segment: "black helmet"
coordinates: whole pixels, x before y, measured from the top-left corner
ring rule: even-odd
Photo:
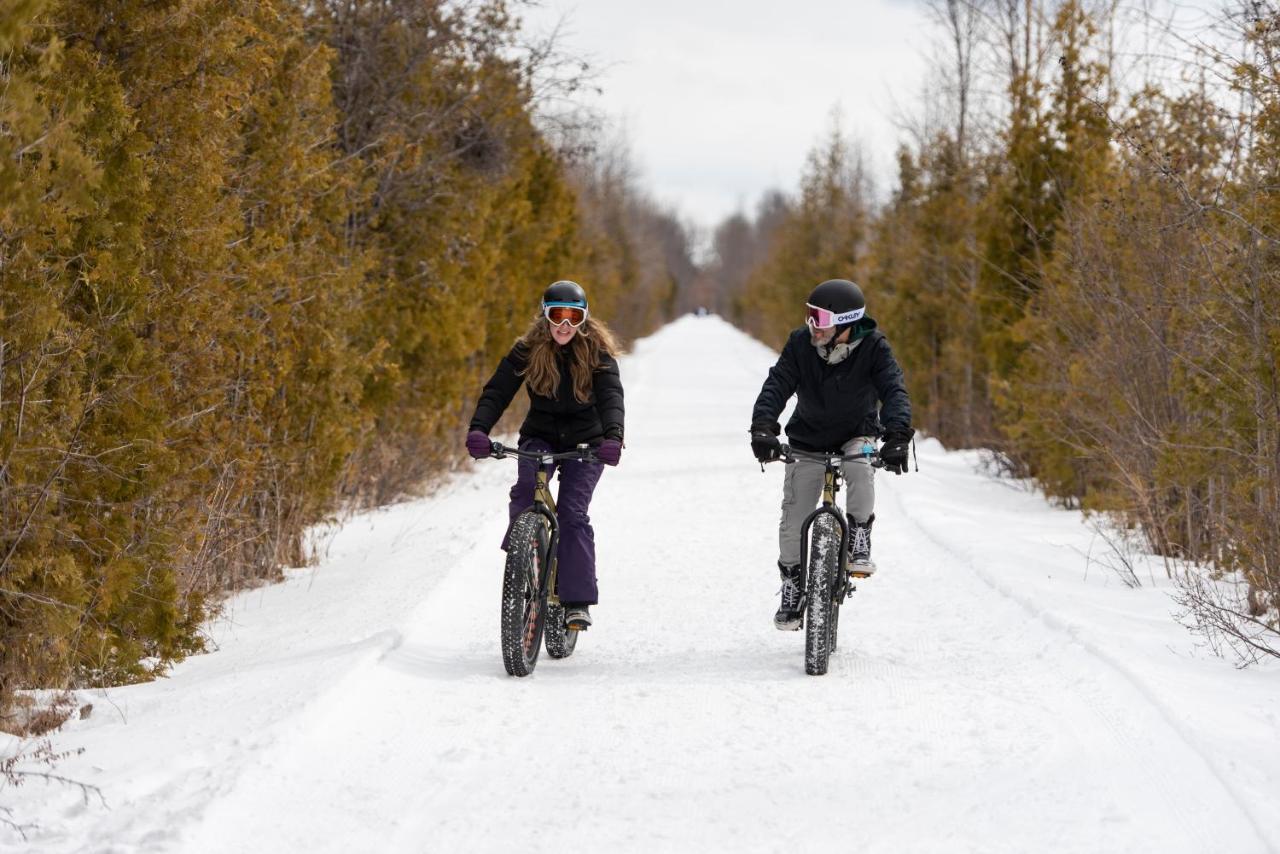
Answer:
[[[543,307],[560,306],[579,307],[585,310],[588,304],[586,294],[582,287],[573,281],[565,280],[559,280],[548,286],[544,292],[542,299]]]
[[[808,297],[807,304],[826,309],[838,314],[842,314],[860,309],[865,309],[865,298],[860,288],[851,281],[843,279],[830,279],[816,286]]]
[[[809,310],[809,323],[820,328],[835,326],[842,328],[852,325],[864,316],[866,303],[861,289],[851,281],[843,279],[830,279],[816,286],[807,299]]]

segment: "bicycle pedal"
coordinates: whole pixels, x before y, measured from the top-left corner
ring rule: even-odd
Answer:
[[[587,631],[589,627],[584,625],[572,624],[566,624],[566,631],[582,632]]]
[[[871,573],[860,572],[856,571],[850,571],[850,577],[860,579],[865,579],[871,577]]]

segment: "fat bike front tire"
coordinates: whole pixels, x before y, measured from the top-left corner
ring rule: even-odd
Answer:
[[[839,526],[834,517],[824,513],[814,520],[811,530],[805,627],[806,638],[805,657],[805,672],[810,675],[823,675],[827,673],[830,654],[835,649],[839,602],[835,601],[841,542]]]
[[[503,583],[501,609],[501,645],[504,667],[509,675],[524,677],[533,673],[540,652],[546,617],[546,603],[541,594],[542,578],[547,569],[548,535],[546,522],[537,513],[527,512],[517,517],[510,534]]]
[[[565,616],[566,610],[563,605],[548,605],[547,609],[545,633],[545,644],[548,655],[553,659],[562,659],[571,656],[575,649],[578,638],[581,632],[568,629],[565,624]]]
[[[838,633],[840,612],[842,601],[833,593],[830,609],[830,641],[829,652],[834,653],[838,648]]]

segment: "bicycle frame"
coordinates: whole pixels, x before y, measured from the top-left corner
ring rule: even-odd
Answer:
[[[572,460],[595,462],[594,455],[588,446],[579,446],[575,451],[561,453],[525,451],[506,447],[496,442],[492,445],[492,454],[496,459],[511,456],[535,461],[536,466],[533,504],[523,512],[534,511],[547,520],[550,532],[547,560],[547,570],[544,574],[538,596],[552,606],[560,606],[557,587],[559,526],[554,498],[551,493],[547,466],[559,461]]]
[[[877,468],[883,465],[875,452],[869,450],[857,455],[845,455],[838,453],[817,453],[800,451],[784,445],[782,457],[783,461],[794,462],[797,458],[824,462],[824,483],[821,505],[807,516],[801,527],[801,566],[809,567],[809,534],[815,520],[824,513],[834,516],[841,532],[839,563],[835,593],[835,601],[841,601],[849,596],[854,588],[851,583],[848,567],[849,526],[843,510],[835,502],[843,477],[840,464],[846,461],[864,461]]]
[[[558,566],[558,550],[559,528],[558,519],[555,512],[555,502],[550,490],[549,479],[545,463],[540,461],[536,471],[534,502],[530,508],[545,518],[549,524],[550,534],[548,549],[548,570],[544,575],[538,595],[551,605],[556,606],[560,604],[556,582]]]

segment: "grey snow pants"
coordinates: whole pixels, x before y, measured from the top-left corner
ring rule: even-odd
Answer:
[[[824,476],[824,463],[810,460],[797,460],[786,465],[779,531],[779,563],[788,566],[799,565],[801,554],[801,530],[804,520],[817,506],[822,492]],[[866,460],[844,461],[842,469],[846,492],[846,511],[849,522],[865,523],[874,511],[874,469]],[[859,453],[864,443],[877,444],[873,437],[855,437],[841,448],[846,455]]]

